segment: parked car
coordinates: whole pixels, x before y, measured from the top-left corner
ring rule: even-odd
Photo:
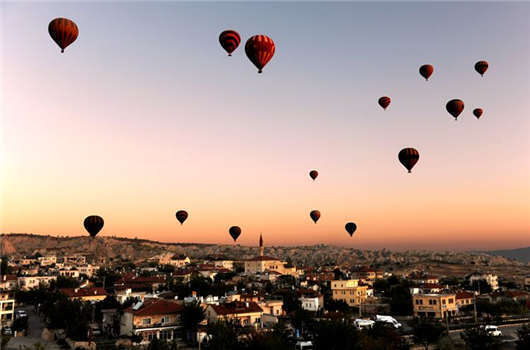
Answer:
[[[2,330],[2,334],[5,335],[12,335],[13,333],[10,327],[3,327]]]
[[[501,334],[503,333],[499,330],[497,326],[493,325],[486,325],[484,328],[487,333],[491,336],[495,336],[495,337],[503,335]]]
[[[361,330],[362,329],[367,329],[372,328],[375,323],[375,321],[367,319],[357,319],[354,321],[354,325],[357,329]]]
[[[381,315],[376,315],[375,318],[375,322],[383,322],[388,324],[392,326],[397,329],[398,328],[399,328],[403,325],[396,320],[396,319],[391,316]]]
[[[17,318],[21,318],[28,317],[26,311],[24,310],[17,310],[15,311],[15,315]]]
[[[297,350],[313,350],[313,345],[311,341],[300,341],[296,343],[295,348]]]

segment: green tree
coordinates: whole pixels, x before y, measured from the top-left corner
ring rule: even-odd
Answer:
[[[530,349],[530,324],[526,324],[521,327],[521,328],[517,330],[518,338],[516,342],[516,349],[519,350],[525,350]]]
[[[474,327],[476,328],[471,328],[462,333],[461,336],[465,343],[467,350],[495,350],[500,349],[500,342],[498,338],[493,336],[489,335],[484,328],[478,327]]]
[[[234,328],[231,324],[224,322],[219,322],[207,325],[208,343],[202,348],[210,350],[235,350],[240,349],[237,334]]]
[[[414,325],[413,330],[413,335],[414,343],[420,345],[424,346],[426,350],[428,350],[430,344],[433,344],[438,342],[444,332],[444,328],[438,323],[419,322]]]
[[[359,349],[358,345],[359,333],[351,323],[339,321],[325,321],[317,321],[311,328],[314,338],[315,349],[322,350],[354,350]]]
[[[182,314],[182,319],[183,327],[187,334],[187,340],[191,340],[196,332],[199,324],[203,321],[205,317],[205,313],[203,309],[198,302],[196,303],[190,303],[185,305]]]
[[[391,287],[390,293],[391,297],[390,305],[392,313],[398,315],[412,315],[413,308],[412,301],[412,297],[408,288],[402,285],[395,285]]]

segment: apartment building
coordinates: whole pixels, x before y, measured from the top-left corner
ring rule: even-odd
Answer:
[[[33,288],[37,288],[41,285],[45,286],[49,285],[52,281],[56,281],[57,277],[58,276],[20,276],[17,280],[19,289],[26,291]]]
[[[258,328],[262,326],[263,309],[255,302],[240,302],[236,301],[219,305],[208,305],[206,309],[206,317],[209,323],[215,323],[219,321],[230,321],[243,326],[252,326]]]
[[[457,314],[458,310],[456,302],[456,294],[415,294],[413,297],[413,312],[415,317],[420,317],[440,319],[444,319],[448,316],[453,316]]]
[[[15,300],[13,291],[9,291],[3,290],[5,291],[0,291],[0,330],[4,327],[9,327],[12,325],[14,318],[14,310]]]
[[[359,284],[359,280],[355,279],[351,279],[349,280],[335,280],[331,281],[332,299],[346,302],[349,306],[353,306],[357,307],[363,303],[367,298],[367,294],[368,286],[365,285],[361,286]]]

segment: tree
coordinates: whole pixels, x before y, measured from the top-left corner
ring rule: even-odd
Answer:
[[[240,348],[237,338],[237,334],[234,328],[231,324],[224,322],[216,322],[218,323],[209,324],[207,328],[208,342],[203,348],[210,350],[235,350]]]
[[[198,302],[196,303],[190,303],[185,305],[182,314],[182,320],[183,326],[187,333],[187,338],[189,341],[193,334],[195,334],[198,328],[199,323],[203,321],[205,317],[205,313],[203,309]]]
[[[442,335],[444,331],[443,327],[437,323],[418,322],[414,325],[413,332],[414,343],[424,346],[426,350],[428,350],[430,344],[438,342]]]
[[[80,285],[80,281],[77,279],[69,277],[62,276],[58,276],[56,280],[50,282],[50,289],[72,288],[78,288]]]
[[[517,330],[518,338],[516,342],[516,349],[519,350],[525,350],[530,349],[530,324],[526,324],[521,327],[521,328]]]
[[[466,349],[471,350],[495,350],[500,349],[500,341],[495,337],[488,334],[484,328],[478,327],[470,328],[460,335],[464,341],[466,345]]]
[[[357,344],[359,339],[359,333],[351,323],[335,320],[333,321],[318,321],[312,326],[312,330],[314,337],[314,344],[316,349],[337,350],[354,350],[359,349]]]
[[[391,297],[390,305],[392,313],[399,315],[411,315],[413,310],[412,299],[409,289],[401,285],[395,285],[391,287],[390,293]]]

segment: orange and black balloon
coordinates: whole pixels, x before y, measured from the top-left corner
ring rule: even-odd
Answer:
[[[184,210],[180,210],[176,212],[176,216],[177,220],[181,223],[181,226],[188,217],[188,213]]]
[[[262,73],[263,67],[270,61],[273,56],[275,52],[275,45],[272,39],[265,35],[255,35],[248,39],[245,46],[245,50],[246,54],[249,59],[258,69],[258,73]]]
[[[398,155],[399,160],[403,166],[407,169],[410,174],[411,170],[419,160],[419,153],[416,149],[412,148],[405,148],[400,151]]]
[[[379,98],[378,103],[385,111],[388,106],[389,106],[391,102],[391,98],[386,96],[384,96]]]
[[[434,67],[433,66],[429,64],[425,64],[420,67],[419,70],[420,75],[424,77],[426,81],[427,80],[428,80],[431,75],[432,75],[434,71]]]
[[[357,226],[356,224],[352,222],[347,222],[345,226],[346,231],[348,232],[350,236],[354,236],[353,235],[357,228]]]
[[[321,216],[320,211],[316,210],[314,210],[310,212],[310,216],[311,218],[314,222],[316,224],[320,217]]]
[[[56,18],[50,22],[48,28],[49,33],[52,38],[57,44],[61,48],[61,52],[64,52],[64,49],[74,42],[78,36],[79,33],[77,25],[72,21],[68,19],[64,18]]]
[[[235,242],[241,234],[241,228],[237,226],[233,226],[229,228],[229,233]]]
[[[87,231],[93,239],[99,232],[100,232],[104,225],[104,221],[102,217],[96,215],[92,215],[85,218],[84,222],[84,226]]]
[[[228,54],[228,56],[232,56],[232,52],[236,50],[239,45],[241,40],[239,33],[233,30],[226,30],[221,33],[219,37],[219,41],[221,45],[225,50]]]
[[[482,76],[484,75],[487,70],[489,66],[488,62],[483,60],[482,60],[475,63],[475,70]]]
[[[473,112],[474,116],[478,119],[482,116],[483,112],[484,111],[480,108],[477,108],[473,110]]]
[[[462,100],[458,99],[453,99],[446,103],[446,109],[457,121],[458,116],[461,114],[464,109],[464,103]]]
[[[311,180],[315,180],[318,176],[319,174],[317,170],[312,170],[309,172],[309,176],[313,179]]]

